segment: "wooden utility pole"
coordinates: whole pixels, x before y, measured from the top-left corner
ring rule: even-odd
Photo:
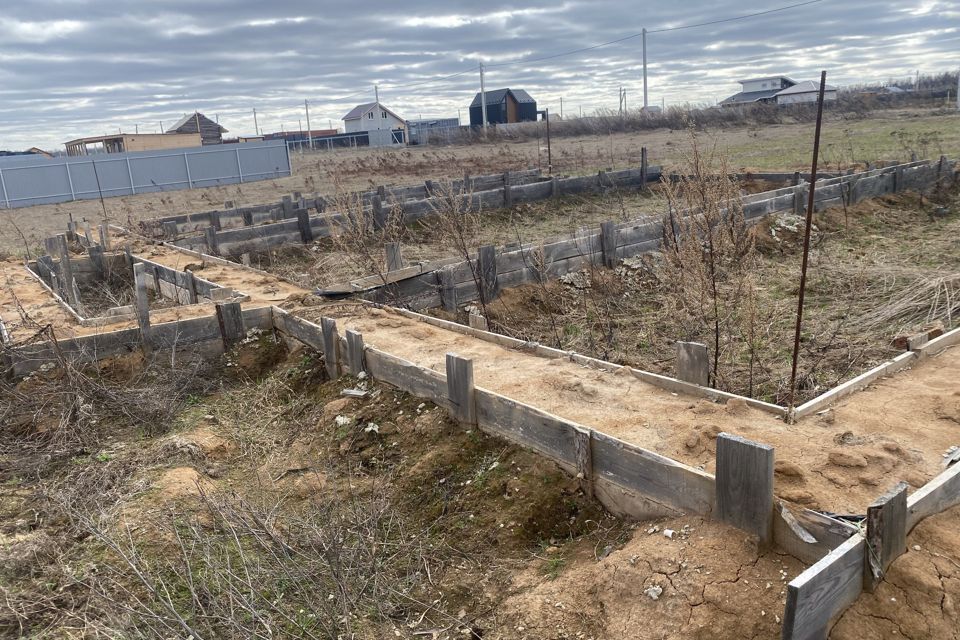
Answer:
[[[485,96],[485,89],[484,66],[482,60],[479,64],[480,78],[481,109],[482,119],[482,126],[484,135],[486,135],[487,127],[487,106]]]
[[[314,149],[313,148],[312,137],[312,132],[310,122],[309,106],[308,102],[305,98],[304,102],[306,115],[306,117],[308,144],[310,150]]]
[[[645,110],[648,106],[648,92],[647,69],[647,54],[646,39],[647,31],[644,27],[642,30],[642,48],[643,70],[643,105]]]

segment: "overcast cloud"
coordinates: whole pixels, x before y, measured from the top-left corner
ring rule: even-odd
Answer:
[[[618,86],[626,86],[630,107],[643,102],[640,38],[566,57],[497,67],[500,62],[548,55],[615,39],[640,31],[725,18],[790,4],[791,0],[695,0],[647,3],[606,0],[528,0],[524,2],[441,0],[428,1],[190,0],[3,0],[0,10],[0,149],[39,146],[59,150],[66,139],[117,131],[156,132],[195,108],[218,120],[234,134],[253,134],[253,107],[263,130],[297,129],[305,98],[310,99],[312,128],[334,127],[353,104],[373,100],[373,84],[379,84],[381,101],[407,118],[467,115],[466,108],[480,84],[475,70],[443,82],[401,87],[470,69],[482,58],[488,65],[487,88],[525,88],[543,106],[569,114],[617,105]],[[738,91],[737,78],[773,73],[789,75],[797,80],[814,79],[826,67],[831,85],[883,81],[920,71],[939,72],[960,67],[960,1],[922,0],[825,0],[820,3],[746,20],[648,36],[651,104],[714,101]]]

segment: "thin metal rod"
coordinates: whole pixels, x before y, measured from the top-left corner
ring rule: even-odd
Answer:
[[[805,226],[802,262],[794,343],[788,408],[792,411],[794,405],[803,311],[808,263],[810,236],[814,209],[815,191],[817,176],[820,139],[821,135],[825,85],[827,73],[824,69],[821,76],[814,144]]]

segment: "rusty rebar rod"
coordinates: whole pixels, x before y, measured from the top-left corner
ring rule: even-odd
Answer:
[[[818,106],[808,200],[805,225],[803,250],[794,343],[788,407],[789,412],[792,413],[794,406],[801,333],[810,240],[817,176],[820,140],[821,134],[825,87],[827,72],[822,70],[819,91]]]

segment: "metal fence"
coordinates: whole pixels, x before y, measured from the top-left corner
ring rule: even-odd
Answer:
[[[0,206],[11,208],[78,200],[129,195],[140,193],[178,190],[248,182],[290,176],[292,172],[288,147],[282,140],[169,150],[138,152],[47,159],[25,156],[4,159],[0,164]]]

